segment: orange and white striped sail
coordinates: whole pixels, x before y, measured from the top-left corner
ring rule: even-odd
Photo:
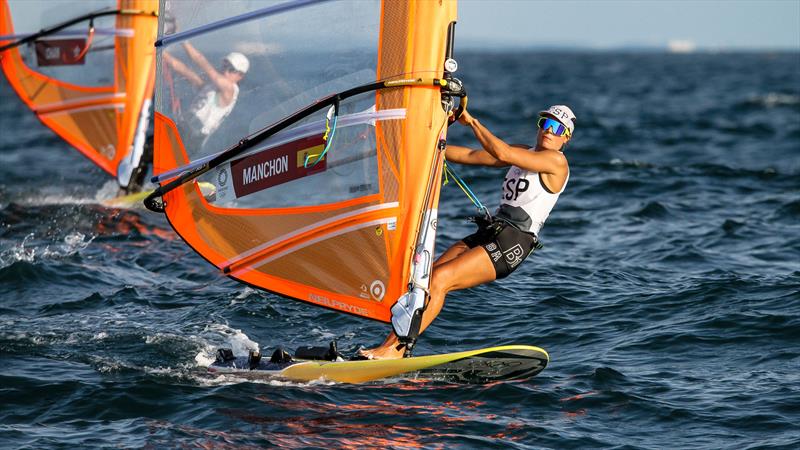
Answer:
[[[155,51],[153,47],[157,34],[158,0],[72,0],[64,1],[16,0],[0,0],[0,49],[0,60],[4,74],[18,95],[43,123],[100,167],[113,176],[117,176],[121,185],[126,186],[141,154],[155,79]]]
[[[395,81],[342,100],[332,123],[328,106],[286,127],[271,137],[163,195],[165,212],[171,225],[192,248],[229,276],[247,284],[313,304],[383,322],[391,321],[390,308],[412,283],[425,283],[431,266],[443,153],[447,122],[440,87],[413,81],[443,77],[449,25],[456,20],[456,1],[335,1],[302,0],[274,2],[171,1],[164,11],[174,18],[178,33],[160,35],[156,101],[154,170],[163,186],[181,173],[210,161],[239,142],[332,95],[383,80]],[[229,52],[242,53],[251,66],[240,82],[234,107],[213,132],[200,139],[190,138],[203,123],[196,111],[210,95],[222,95],[211,81],[197,89],[166,61],[175,59],[203,74],[191,50],[201,53],[220,73],[230,69]]]

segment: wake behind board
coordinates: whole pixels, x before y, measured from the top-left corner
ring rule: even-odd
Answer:
[[[262,380],[276,379],[306,382],[320,379],[345,383],[361,383],[396,377],[473,384],[526,379],[535,376],[544,369],[549,361],[548,353],[541,348],[523,345],[509,345],[461,352],[387,360],[330,361],[295,359],[282,362],[273,356],[272,360],[255,362],[248,357],[220,358],[207,369],[212,373],[233,374],[247,379]]]

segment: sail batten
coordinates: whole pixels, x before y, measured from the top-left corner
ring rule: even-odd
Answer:
[[[240,265],[244,262],[252,263],[257,260],[266,260],[268,253],[276,253],[276,249],[282,249],[298,243],[303,243],[304,239],[309,242],[317,242],[321,239],[328,238],[345,233],[337,228],[345,230],[358,229],[347,225],[353,222],[361,222],[361,225],[367,226],[374,223],[388,223],[396,219],[397,211],[384,211],[396,209],[399,205],[398,201],[385,204],[380,204],[344,213],[303,227],[299,229],[276,238],[268,242],[258,246],[227,261],[223,265],[223,271],[230,272],[232,267]],[[376,216],[384,216],[372,221],[368,220]]]
[[[243,154],[244,157],[255,153],[268,150],[282,144],[321,133],[325,130],[325,120],[320,120],[277,133],[262,144]],[[406,110],[401,108],[378,111],[369,111],[345,115],[339,118],[338,127],[345,127],[369,123],[373,125],[379,121],[405,118]],[[221,151],[208,156],[197,159],[188,164],[162,173],[153,177],[153,182],[161,182],[197,168],[222,155],[225,151]]]
[[[114,108],[123,107],[127,96],[123,93],[121,94],[115,94],[99,96],[90,96],[72,100],[68,100],[40,105],[31,109],[36,113],[41,115],[62,112],[85,110],[90,107],[98,107]]]
[[[98,28],[94,28],[94,34],[103,36],[114,36],[130,38],[134,36],[134,30],[130,29]],[[82,31],[60,31],[48,33],[48,38],[59,37],[85,37],[88,33],[84,30]],[[25,33],[23,34],[0,35],[0,41],[17,41],[27,39],[37,34],[38,33]]]
[[[284,13],[316,4],[327,2],[333,0],[293,0],[266,7],[197,27],[186,31],[165,36],[156,41],[156,47],[173,44],[185,40],[204,34],[230,27],[261,18]]]

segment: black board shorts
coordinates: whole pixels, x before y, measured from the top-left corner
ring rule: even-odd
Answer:
[[[495,220],[491,222],[484,220],[475,221],[479,228],[476,232],[462,239],[462,240],[470,249],[480,246],[487,252],[494,266],[497,279],[505,278],[518,268],[521,263],[535,250],[542,247],[535,235],[525,232],[502,220]]]

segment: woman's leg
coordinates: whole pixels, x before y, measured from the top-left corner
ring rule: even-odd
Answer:
[[[444,299],[448,292],[472,287],[495,280],[496,276],[495,270],[490,258],[484,249],[480,246],[464,251],[451,259],[441,264],[439,260],[433,269],[430,290],[430,298],[422,319],[420,333],[427,328],[440,312],[444,303]],[[392,331],[384,342],[379,346],[373,349],[363,350],[359,353],[365,356],[376,359],[398,358],[402,357],[404,351],[397,348],[399,341],[396,335]],[[442,255],[441,259],[456,247],[458,243]]]
[[[439,266],[452,260],[469,250],[469,247],[462,241],[458,241],[449,248],[433,263],[432,268],[434,269]]]

